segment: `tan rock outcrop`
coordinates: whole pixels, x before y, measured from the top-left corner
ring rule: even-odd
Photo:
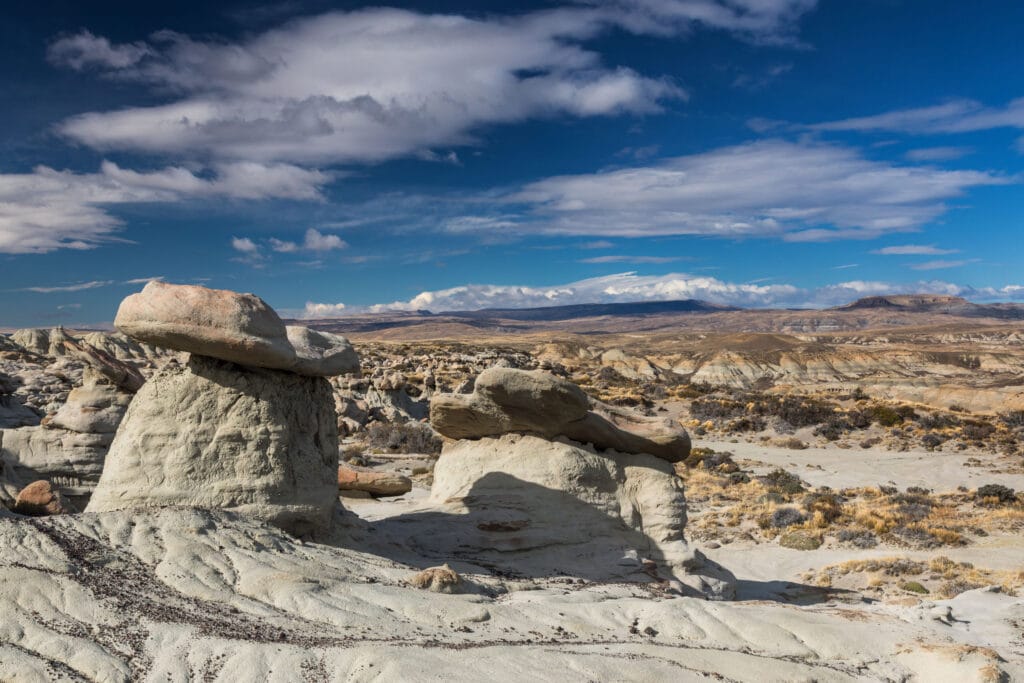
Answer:
[[[296,373],[312,376],[333,376],[344,374],[358,373],[360,368],[359,357],[348,339],[342,336],[301,326],[286,326],[287,337],[296,352],[296,362],[291,369]]]
[[[296,362],[295,352],[288,340],[284,324],[273,309],[255,295],[188,285],[174,285],[151,280],[142,291],[123,300],[115,317],[115,326],[129,337],[158,346],[202,355],[256,367],[290,369]]]
[[[620,411],[620,422],[641,428],[636,432],[623,428],[591,408],[590,401],[580,388],[568,381],[542,371],[529,371],[506,368],[489,368],[477,376],[473,394],[439,394],[432,397],[430,405],[430,420],[434,429],[444,436],[455,439],[477,439],[511,433],[533,433],[549,439],[560,435],[582,443],[588,443],[599,449],[610,449],[631,453],[647,453],[670,462],[682,461],[689,454],[690,441],[686,431],[670,422],[637,418],[626,419]]]
[[[412,490],[412,479],[396,473],[354,469],[345,465],[340,465],[338,469],[338,489],[345,491],[362,491],[375,496],[397,496],[405,494]]]

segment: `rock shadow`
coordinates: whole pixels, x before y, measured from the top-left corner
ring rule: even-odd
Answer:
[[[642,517],[629,524],[616,515],[618,509],[606,511],[571,494],[525,481],[503,472],[492,472],[479,479],[461,498],[441,503],[451,509],[423,509],[370,522],[347,519],[331,544],[352,548],[355,538],[345,532],[357,531],[356,548],[400,562],[425,567],[446,562],[464,567],[476,567],[494,575],[522,579],[565,577],[591,582],[630,581],[647,583],[671,581],[683,574],[707,575],[728,583],[736,580],[731,574],[691,548],[682,539],[683,518],[679,520],[679,538],[658,543],[642,532]],[[457,510],[460,503],[466,511]]]

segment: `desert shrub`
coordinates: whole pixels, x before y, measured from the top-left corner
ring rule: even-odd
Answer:
[[[808,447],[806,443],[799,439],[794,437],[790,437],[779,442],[779,446],[790,449],[801,450],[805,449]]]
[[[832,404],[816,399],[808,397],[787,395],[783,397],[766,396],[755,402],[752,409],[756,414],[777,417],[796,428],[819,424],[827,420],[835,414],[835,410]]]
[[[813,550],[819,548],[822,543],[819,538],[806,532],[798,531],[790,531],[783,534],[779,537],[779,545],[789,548],[799,550]]]
[[[867,400],[871,397],[860,387],[855,387],[850,396],[851,399],[857,401],[863,400]]]
[[[900,588],[905,591],[918,594],[928,594],[929,592],[922,584],[916,581],[908,581],[901,584]]]
[[[441,452],[442,439],[428,426],[418,422],[400,423],[374,422],[367,429],[367,444],[371,447],[395,453],[423,453],[436,454]]]
[[[726,423],[723,428],[727,432],[753,432],[765,430],[766,424],[764,419],[758,416],[744,416],[739,418],[733,419]]]
[[[751,480],[750,476],[744,472],[734,472],[729,474],[727,480],[730,485],[739,485],[749,483]]]
[[[998,484],[987,484],[978,488],[975,495],[976,499],[980,501],[984,501],[994,499],[1000,503],[1015,503],[1017,498],[1014,489]]]
[[[966,439],[974,441],[983,441],[995,431],[994,427],[988,423],[974,420],[963,423],[962,431],[963,435]]]
[[[801,502],[802,507],[806,510],[808,514],[820,519],[824,522],[829,523],[837,519],[842,513],[842,499],[837,494],[824,491],[818,491],[807,495]]]
[[[838,532],[836,539],[841,542],[849,544],[857,548],[864,549],[872,548],[878,546],[878,540],[874,533],[867,530],[859,529],[843,529]]]
[[[829,441],[835,441],[842,437],[845,431],[847,424],[841,419],[834,416],[826,422],[817,426],[812,433],[816,436],[820,436]]]
[[[770,518],[770,525],[774,528],[783,528],[803,523],[806,519],[805,515],[798,509],[793,507],[780,507],[772,511]]]
[[[870,412],[874,420],[884,427],[892,427],[903,423],[903,418],[898,412],[890,407],[882,405],[877,405],[870,408]]]
[[[802,493],[804,491],[804,487],[799,477],[780,468],[777,468],[761,478],[764,484],[770,489],[778,493],[790,495]]]
[[[1019,428],[1024,427],[1024,411],[1011,411],[1006,413],[1002,413],[997,416],[1000,422],[1010,428]]]
[[[961,422],[956,416],[940,413],[925,413],[917,416],[917,422],[922,428],[932,430],[949,428],[958,426]]]
[[[967,591],[976,589],[982,587],[981,584],[974,583],[963,579],[954,579],[945,582],[938,588],[937,593],[944,598],[949,599]]]
[[[703,421],[710,420],[721,420],[742,417],[746,412],[745,404],[735,400],[709,397],[704,397],[693,400],[690,405],[690,413],[692,417]]]
[[[947,438],[939,434],[930,431],[921,438],[921,442],[924,447],[929,450],[933,450],[938,447],[947,440]]]
[[[878,488],[881,494],[886,495],[893,495],[898,493],[898,489],[893,486],[883,485],[879,485]]]

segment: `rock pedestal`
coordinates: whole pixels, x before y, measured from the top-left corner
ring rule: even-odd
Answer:
[[[194,354],[186,366],[171,364],[151,378],[137,394],[119,428],[106,459],[103,474],[87,509],[92,512],[131,508],[178,506],[230,509],[265,520],[300,535],[327,529],[337,502],[338,440],[331,388],[327,380],[285,372],[245,366]]]

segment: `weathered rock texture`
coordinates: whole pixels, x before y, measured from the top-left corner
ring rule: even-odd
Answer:
[[[265,520],[299,534],[327,529],[337,503],[338,447],[336,421],[330,387],[326,380],[266,369],[246,367],[193,354],[186,367],[171,363],[147,382],[131,404],[107,456],[103,474],[87,509],[91,512],[145,507],[184,506],[231,509]]]
[[[644,572],[646,563],[702,592],[720,596],[730,590],[724,583],[688,575],[704,566],[703,558],[686,544],[683,533],[686,522],[686,504],[682,483],[669,463],[646,454],[598,453],[574,444],[514,434],[448,444],[435,466],[430,504],[455,516],[439,527],[429,542],[460,556],[470,556],[520,571],[567,573],[598,579],[624,578]]]
[[[671,422],[644,420],[639,417],[628,419],[619,411],[619,419],[633,427],[640,427],[642,433],[622,429],[609,419],[590,409],[590,401],[581,389],[572,383],[541,371],[529,371],[506,368],[491,368],[478,375],[473,394],[443,394],[432,396],[430,408],[431,425],[442,435],[455,439],[475,439],[515,432],[536,434],[549,439],[560,435],[582,443],[588,443],[599,449],[610,449],[630,453],[647,453],[670,462],[678,462],[686,458],[690,450],[690,441],[686,432]]]
[[[104,458],[113,439],[113,433],[84,433],[62,429],[51,429],[43,426],[0,431],[0,458],[6,459],[20,478],[26,481],[45,479],[60,487],[65,495],[76,496],[88,495],[98,482],[103,469]]]
[[[186,285],[172,285],[152,280],[142,291],[123,300],[115,317],[115,326],[129,337],[159,346],[253,366],[281,369],[291,368],[296,362],[295,352],[288,340],[284,324],[273,309],[255,295]]]
[[[332,376],[359,372],[360,366],[359,357],[347,338],[327,332],[322,332],[303,326],[286,326],[287,337],[296,352],[296,361],[292,370],[300,374],[315,376]]]

